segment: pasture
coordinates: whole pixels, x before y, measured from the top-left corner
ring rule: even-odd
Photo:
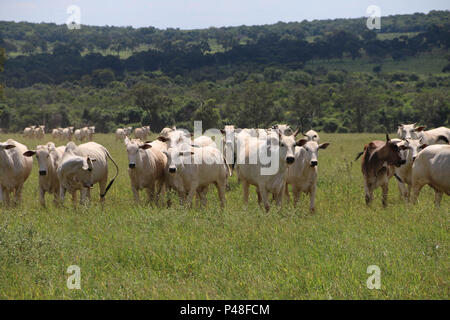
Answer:
[[[22,205],[16,208],[0,208],[0,299],[450,299],[449,221],[450,197],[444,196],[439,211],[434,208],[434,192],[427,185],[421,192],[417,206],[407,205],[400,198],[395,179],[391,179],[388,209],[382,209],[380,189],[376,190],[375,201],[370,209],[364,203],[363,179],[359,161],[352,163],[355,157],[371,139],[385,139],[383,134],[321,134],[321,142],[331,142],[330,148],[319,152],[319,176],[315,215],[308,212],[309,199],[303,195],[297,208],[285,204],[281,210],[273,206],[268,214],[258,207],[255,190],[251,187],[249,208],[243,210],[242,189],[235,176],[231,177],[225,210],[221,210],[215,188],[211,186],[208,195],[208,207],[187,209],[180,205],[175,196],[172,208],[161,208],[134,204],[127,169],[127,155],[123,143],[115,142],[113,134],[95,134],[95,141],[105,146],[119,165],[120,175],[106,197],[104,210],[100,207],[97,184],[93,191],[93,203],[88,207],[72,207],[70,197],[66,198],[65,208],[54,208],[51,196],[47,196],[48,209],[41,209],[38,199],[38,173],[35,158],[32,174],[25,184]],[[67,267],[77,264],[81,269],[81,290],[70,290],[66,287]],[[371,264],[381,268],[381,290],[369,290],[365,284],[369,275],[365,272]],[[37,143],[20,135],[1,134],[0,141],[12,138],[34,149]],[[110,178],[115,173],[109,162]],[[44,142],[53,140],[48,133]]]

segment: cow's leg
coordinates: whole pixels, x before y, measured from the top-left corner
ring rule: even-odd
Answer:
[[[386,181],[381,185],[382,191],[382,201],[383,207],[387,207],[388,189],[388,181]]]
[[[373,197],[373,185],[367,181],[365,181],[364,184],[365,193],[365,197],[366,205],[370,205],[372,201]]]
[[[72,196],[72,202],[73,206],[76,206],[77,202],[77,191],[73,191],[71,192]],[[80,191],[80,198],[81,196],[81,189]]]
[[[80,200],[80,204],[83,205],[88,203],[88,199],[90,199],[90,189],[88,188],[83,187],[80,192],[81,193]]]
[[[39,192],[39,198],[41,206],[45,208],[46,207],[45,200],[45,191],[41,186],[39,189],[40,194]]]
[[[224,208],[225,206],[225,196],[226,188],[227,184],[226,179],[224,181],[217,183],[216,184],[217,189],[220,202],[221,202],[221,207]]]
[[[16,187],[15,194],[15,201],[16,205],[20,204],[21,202],[22,196],[23,184],[20,184],[20,185]]]
[[[132,185],[132,190],[134,198],[135,203],[138,204],[139,204],[140,201],[139,196],[139,190],[135,187]]]
[[[208,191],[208,187],[207,186],[205,187],[199,187],[197,190],[197,194],[200,204],[201,207],[206,207],[207,203],[207,200],[206,195]]]
[[[147,196],[148,202],[148,203],[152,203],[154,201],[155,197],[155,184],[153,181],[146,189]]]
[[[244,179],[241,181],[243,188],[243,196],[244,204],[246,208],[248,207],[249,193],[249,186],[248,182]]]
[[[8,206],[10,205],[10,194],[9,189],[8,189],[5,187],[2,188],[3,198],[4,201],[7,207]]]
[[[301,192],[300,188],[296,187],[298,186],[293,185],[293,199],[294,207],[296,207],[300,197]]]
[[[192,207],[192,204],[193,198],[195,194],[198,187],[197,183],[192,183],[186,199],[186,204],[190,207]]]
[[[287,182],[285,185],[285,187],[284,191],[286,199],[288,204],[290,203],[289,185]]]
[[[268,200],[268,195],[267,191],[262,184],[261,186],[260,184],[259,189],[259,193],[261,197],[261,199],[264,205],[266,212],[269,212],[270,208],[270,206]]]
[[[66,190],[62,185],[60,187],[59,194],[61,205],[62,203],[63,205],[65,196]]]
[[[435,190],[435,207],[438,208],[440,207],[441,199],[442,201],[443,192],[442,192]]]
[[[403,182],[397,181],[397,182],[401,197],[407,202],[408,202],[408,197],[409,197],[407,188]]]
[[[282,207],[283,203],[283,196],[285,192],[286,184],[284,183],[280,191],[276,194],[276,198],[275,198],[277,206],[280,207]]]
[[[315,212],[315,204],[316,190],[316,186],[314,183],[310,190],[310,212],[313,213]]]
[[[411,203],[416,204],[419,193],[423,186],[424,185],[420,183],[413,183],[411,192],[410,201]]]

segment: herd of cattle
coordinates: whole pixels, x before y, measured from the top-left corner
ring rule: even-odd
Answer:
[[[139,203],[139,191],[145,188],[150,202],[158,203],[167,189],[175,190],[187,205],[191,205],[195,195],[202,205],[206,205],[206,195],[211,184],[216,186],[221,206],[225,206],[225,196],[229,177],[235,174],[242,185],[244,204],[248,205],[249,185],[255,186],[259,204],[266,209],[270,209],[270,194],[277,206],[281,206],[284,199],[290,201],[288,185],[292,186],[294,205],[302,192],[310,195],[310,210],[314,212],[317,181],[318,152],[328,147],[330,143],[321,143],[317,132],[310,130],[299,139],[300,130],[293,131],[288,125],[276,125],[268,129],[237,129],[233,126],[226,126],[215,135],[193,138],[191,133],[175,128],[164,128],[155,141],[145,141],[150,131],[149,126],[134,129],[135,138],[131,138],[132,127],[116,129],[116,139],[124,142],[128,157],[128,170],[135,201]],[[101,203],[119,173],[119,168],[105,147],[92,141],[96,127],[86,127],[73,131],[74,127],[53,129],[52,135],[55,139],[89,141],[78,145],[71,141],[64,146],[56,147],[53,142],[37,146],[35,150],[29,150],[25,145],[10,139],[0,145],[0,201],[10,205],[10,194],[14,192],[14,203],[19,204],[24,183],[31,173],[34,156],[39,167],[39,185],[40,203],[45,207],[45,193],[53,193],[55,205],[63,204],[66,192],[71,193],[74,204],[79,190],[81,203],[85,203],[91,199],[90,191],[95,184],[99,183]],[[382,187],[382,205],[387,206],[388,183],[390,178],[396,177],[401,195],[408,201],[415,202],[422,187],[428,183],[435,191],[435,204],[439,207],[443,193],[450,195],[450,129],[443,127],[427,131],[412,124],[399,126],[398,139],[391,139],[386,134],[386,141],[373,141],[367,144],[357,158],[362,157],[362,169],[366,203],[371,204],[375,188]],[[24,129],[24,136],[44,139],[45,126],[34,126]],[[115,177],[108,183],[108,157],[116,167]]]

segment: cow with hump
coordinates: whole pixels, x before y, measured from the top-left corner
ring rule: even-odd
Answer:
[[[433,145],[425,148],[418,154],[412,166],[412,179],[411,202],[415,203],[422,187],[427,184],[435,190],[435,203],[436,207],[439,207],[444,193],[450,195],[450,145]]]
[[[263,204],[266,211],[270,210],[268,195],[272,194],[278,206],[281,206],[287,177],[287,167],[295,162],[294,149],[296,145],[295,136],[299,133],[298,129],[293,135],[285,136],[278,130],[273,133],[268,134],[266,139],[259,139],[251,136],[243,131],[239,133],[237,140],[237,159],[236,170],[238,177],[242,184],[244,196],[244,202],[246,206],[248,205],[249,185],[255,185],[258,196],[258,201]]]
[[[288,175],[286,184],[285,194],[289,202],[289,194],[288,185],[291,184],[294,198],[294,206],[297,203],[301,192],[308,193],[310,196],[310,211],[315,212],[315,198],[317,185],[318,169],[318,153],[320,149],[326,149],[331,143],[323,143],[319,145],[316,141],[306,139],[302,139],[297,142],[297,146],[295,148],[295,160],[293,164],[288,167]]]
[[[90,191],[94,184],[98,183],[100,188],[100,198],[102,203],[107,192],[116,178],[119,170],[117,165],[110,155],[106,148],[94,142],[90,142],[76,146],[73,142],[69,142],[66,147],[62,160],[57,170],[57,174],[60,182],[60,195],[61,201],[63,204],[66,191],[73,193],[79,190],[81,193],[80,202],[84,203],[91,198]],[[116,168],[116,174],[107,187],[108,171],[108,158],[112,161]]]
[[[160,141],[153,142],[152,144],[148,143],[144,143],[138,139],[129,139],[127,136],[124,141],[126,147],[128,158],[128,171],[134,196],[135,202],[139,204],[139,191],[145,189],[147,193],[149,201],[155,200],[155,188],[157,188],[157,195],[160,195],[164,190],[164,171],[167,161],[167,157],[161,152],[165,149]]]
[[[373,199],[373,193],[375,189],[381,186],[382,190],[382,203],[385,208],[387,206],[388,188],[389,179],[395,174],[395,167],[399,167],[407,162],[402,158],[400,152],[401,149],[405,149],[405,146],[398,146],[397,143],[391,141],[387,133],[386,135],[386,141],[382,141],[376,140],[371,142],[364,147],[364,151],[359,154],[356,159],[362,156],[362,164],[361,166],[364,179],[365,199],[367,205],[370,205]]]
[[[54,142],[50,142],[45,145],[38,145],[35,150],[29,150],[22,154],[26,157],[31,157],[36,156],[39,167],[39,197],[41,205],[45,208],[45,193],[47,192],[53,194],[55,204],[59,204],[59,194],[60,186],[57,171],[58,166],[62,159],[65,150],[65,146],[57,147],[56,148]]]
[[[27,147],[12,139],[8,139],[5,143],[0,143],[0,201],[8,205],[10,204],[10,193],[14,192],[15,196],[15,204],[19,204],[21,201],[21,197],[24,183],[30,175],[32,168],[32,158],[23,156],[23,153],[27,151]]]

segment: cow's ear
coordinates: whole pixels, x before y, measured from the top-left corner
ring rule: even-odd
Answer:
[[[146,150],[150,148],[151,148],[153,147],[149,144],[144,144],[138,147],[141,149]]]
[[[224,134],[226,133],[224,129],[220,129],[221,133]]]
[[[416,128],[415,127],[415,131],[419,132],[423,131],[426,127],[427,126],[421,126]]]
[[[409,148],[405,145],[400,145],[399,148],[401,150],[405,150]]]
[[[17,147],[15,145],[9,144],[8,145],[4,145],[4,149],[8,150]]]
[[[156,139],[162,142],[167,142],[168,140],[166,137],[160,136]]]
[[[296,146],[302,146],[306,144],[307,143],[307,139],[301,139],[296,142]]]
[[[36,154],[36,152],[31,150],[26,151],[24,154],[23,152],[23,156],[30,157],[31,157]]]
[[[319,145],[319,149],[325,149],[331,144],[329,143],[323,143]]]

